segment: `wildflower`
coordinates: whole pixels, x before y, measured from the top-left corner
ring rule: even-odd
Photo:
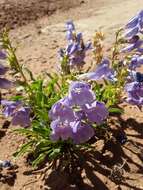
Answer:
[[[66,25],[67,30],[74,31],[75,29],[75,27],[73,21],[71,20],[72,21],[68,21],[67,20]]]
[[[23,108],[19,108],[18,111],[17,111],[13,114],[12,121],[11,120],[12,125],[19,125],[25,127],[31,126],[30,125],[31,121],[30,123],[30,108],[28,107],[21,107]]]
[[[11,101],[2,100],[1,103],[3,105],[4,109],[3,108],[3,113],[5,116],[6,117],[11,117],[12,119],[11,121],[12,125],[20,125],[24,127],[26,127],[30,125],[30,108],[28,107],[23,107],[22,102],[18,101],[17,102]]]
[[[103,123],[103,121],[107,118],[109,113],[108,112],[107,108],[106,108],[104,103],[96,101],[91,104],[92,105],[87,104],[85,105],[84,110],[88,120],[91,122],[98,124],[98,125]]]
[[[89,103],[89,104],[93,102],[94,101],[96,97],[92,90],[90,89],[88,84],[83,82],[73,82],[71,85],[69,92],[68,98],[71,104],[72,105],[81,106],[87,103]]]
[[[57,141],[61,139],[62,140],[69,140],[67,139],[72,138],[72,128],[69,123],[65,122],[61,122],[61,121],[57,119],[57,120],[52,121],[51,126],[52,132],[50,136],[52,141]]]
[[[79,121],[77,121],[69,123],[64,122],[62,123],[58,120],[56,120],[51,123],[52,132],[50,138],[51,136],[51,140],[55,141],[62,140],[66,140],[70,139],[73,140],[73,143],[78,144],[83,143],[89,140],[94,134],[94,129],[90,126],[86,124]]]
[[[5,89],[10,89],[8,88],[12,87],[12,82],[4,78],[0,77],[0,88]],[[5,74],[8,70],[8,68],[3,66],[4,65],[0,64],[0,76]]]
[[[122,49],[121,52],[124,53],[128,52],[128,53],[132,51],[135,51],[139,53],[143,53],[143,40],[137,39],[139,40],[134,41],[134,40],[131,41],[128,46]]]
[[[125,91],[127,92],[128,96],[126,101],[131,104],[136,105],[143,105],[143,84],[142,82],[138,82],[134,81],[135,82],[127,83],[125,87]]]
[[[69,60],[68,58],[69,62],[67,63],[71,66],[81,66],[85,64],[84,60],[85,58],[86,52],[91,49],[91,44],[90,40],[87,44],[83,44],[82,38],[80,41],[77,37],[77,41],[73,41],[72,43],[68,44],[67,49],[66,47],[65,55],[68,56]]]
[[[137,35],[139,31],[139,27],[137,26],[127,31],[124,35],[125,38],[131,38],[136,35]]]
[[[73,131],[73,134],[72,139],[73,137],[73,142],[76,144],[80,144],[86,142],[94,136],[94,132],[95,133],[93,128],[88,124],[84,123],[80,121],[78,121],[72,124]]]
[[[129,63],[129,68],[130,70],[134,70],[142,65],[143,65],[143,56],[135,55],[134,55],[131,60],[130,65]]]
[[[69,91],[71,91],[78,88],[84,88],[90,90],[88,89],[92,89],[91,88],[90,84],[83,81],[75,81],[71,83],[69,89]]]
[[[102,63],[97,66],[95,71],[83,74],[78,77],[79,79],[92,80],[99,80],[103,79],[115,81],[116,80],[115,75],[116,75],[114,70],[109,67],[109,61],[108,59],[104,59],[102,62]]]
[[[49,113],[50,118],[53,120],[58,119],[63,122],[65,121],[69,121],[70,122],[75,120],[75,116],[73,111],[72,108],[71,108],[67,105],[66,104],[64,101],[66,99],[61,99],[61,100],[55,103],[52,107]]]
[[[2,100],[1,103],[4,107],[3,111],[3,115],[4,113],[5,117],[9,117],[12,116],[17,107],[22,105],[23,104],[19,101],[15,101],[17,102],[12,101]]]
[[[129,21],[125,27],[127,31],[125,34],[126,39],[127,38],[131,38],[139,33],[142,33],[143,31],[143,10],[141,10],[138,14]]]
[[[76,67],[81,68],[85,63],[84,59],[87,51],[92,48],[91,46],[91,42],[89,41],[86,43],[83,42],[83,38],[82,33],[77,33],[76,35],[75,28],[75,27],[72,21],[68,21],[66,24],[67,34],[68,45],[67,46],[65,49],[61,49],[59,52],[61,64],[66,64],[72,68]]]
[[[67,34],[66,36],[68,41],[73,40],[74,39],[74,35],[73,34],[75,31],[75,27],[73,22],[72,21],[68,21],[66,24]]]

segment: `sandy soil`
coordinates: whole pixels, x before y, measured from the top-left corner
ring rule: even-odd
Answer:
[[[32,0],[29,1],[25,0],[4,0],[0,2],[0,27],[8,26],[13,28],[13,23],[16,28],[10,31],[10,35],[15,44],[18,44],[17,54],[20,61],[25,64],[36,74],[43,70],[47,69],[47,72],[56,71],[57,65],[58,63],[57,52],[59,48],[65,46],[65,35],[64,22],[69,19],[74,19],[78,30],[83,32],[86,40],[91,39],[95,31],[101,28],[106,34],[105,48],[109,48],[114,40],[113,35],[117,29],[121,27],[138,11],[143,7],[143,0],[123,0],[119,1],[115,0],[90,0],[80,1],[60,0],[56,1]],[[15,161],[19,166],[18,171],[16,175],[16,179],[5,184],[0,182],[0,189],[3,190],[59,190],[102,190],[143,190],[143,140],[143,114],[135,107],[125,105],[121,105],[125,107],[125,115],[120,119],[119,126],[123,128],[127,134],[128,142],[122,147],[117,144],[111,146],[110,143],[106,145],[107,151],[102,150],[98,150],[102,143],[97,146],[97,151],[84,154],[84,160],[80,167],[75,169],[75,175],[71,176],[72,181],[68,179],[68,174],[49,170],[45,180],[42,180],[39,175],[29,175],[25,172],[31,169],[26,164],[22,158]],[[24,139],[10,132],[11,128],[5,129],[0,137],[0,159],[11,159],[13,153],[23,141]],[[108,178],[113,167],[118,164],[122,164],[123,160],[127,160],[124,169],[124,179],[119,183],[116,182]],[[114,125],[118,125],[116,122]]]
[[[69,0],[63,1],[65,0],[61,0],[55,1],[57,0],[23,0],[1,0],[0,3],[0,29],[4,27],[11,28],[15,28],[18,26],[26,25],[28,23],[36,20],[46,15],[48,16],[52,14],[58,9],[65,10],[75,6],[80,5],[80,1],[78,0]]]

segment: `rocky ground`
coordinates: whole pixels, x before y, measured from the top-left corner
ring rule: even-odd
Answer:
[[[18,45],[17,54],[20,62],[25,64],[36,74],[46,69],[47,72],[56,71],[58,63],[57,52],[59,48],[65,46],[65,30],[64,25],[65,21],[70,19],[74,20],[77,27],[77,30],[83,32],[85,40],[92,39],[94,32],[100,28],[106,34],[105,49],[109,49],[114,41],[114,34],[117,29],[124,26],[125,23],[138,11],[143,8],[143,4],[142,0],[123,0],[119,1],[115,0],[65,0],[9,0],[0,0],[0,29],[2,30],[4,27],[11,28],[10,32],[10,36],[13,42]],[[121,119],[120,117],[120,126],[127,132],[128,142],[122,147],[116,144],[110,146],[110,144],[107,145],[107,151],[101,154],[102,146],[103,141],[96,145],[98,150],[93,153],[90,151],[84,155],[84,160],[79,169],[75,171],[75,176],[73,173],[73,179],[79,178],[71,182],[68,178],[67,174],[49,170],[44,180],[39,174],[31,174],[26,171],[32,169],[26,165],[25,161],[21,158],[15,161],[11,160],[20,166],[15,174],[16,178],[12,178],[5,183],[0,182],[0,190],[7,190],[76,190],[143,190],[143,140],[143,115],[138,108],[132,106],[122,105],[125,106],[125,113]],[[23,141],[23,138],[11,133],[11,127],[8,129],[3,129],[0,133],[0,159],[12,159],[12,155],[13,153]],[[118,183],[113,180],[108,178],[112,169],[117,166],[120,167],[124,162],[124,179]]]

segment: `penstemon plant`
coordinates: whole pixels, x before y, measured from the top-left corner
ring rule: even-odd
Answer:
[[[93,43],[90,41],[85,44],[83,38],[82,33],[76,33],[75,26],[72,21],[66,22],[67,36],[67,45],[65,49],[59,50],[61,75],[45,73],[37,77],[33,76],[33,73],[24,66],[20,64],[16,56],[16,48],[13,48],[12,44],[8,36],[8,32],[4,31],[1,41],[3,46],[0,52],[0,59],[5,62],[8,62],[14,81],[12,82],[4,78],[0,78],[0,89],[6,89],[19,87],[15,89],[22,89],[21,95],[16,95],[7,100],[1,99],[2,114],[11,119],[11,124],[21,126],[14,130],[15,132],[27,136],[26,141],[14,155],[17,156],[27,154],[32,155],[32,165],[35,167],[47,160],[50,162],[56,159],[71,159],[74,151],[82,148],[86,148],[92,144],[91,139],[98,139],[96,131],[104,131],[108,133],[110,129],[110,118],[111,114],[122,114],[123,111],[119,104],[124,101],[137,106],[141,109],[143,102],[143,74],[135,70],[143,64],[143,50],[141,46],[143,43],[141,37],[143,30],[143,11],[140,11],[125,27],[116,32],[115,41],[108,57],[104,57],[102,41],[104,40],[104,35],[100,32],[96,32]],[[93,71],[84,72],[83,68],[85,61],[86,51],[93,51],[94,57],[95,67]],[[0,75],[4,75],[9,68],[0,64]],[[126,100],[123,98],[126,92]]]

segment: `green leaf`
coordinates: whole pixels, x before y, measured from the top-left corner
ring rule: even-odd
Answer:
[[[39,164],[43,162],[47,156],[48,155],[49,151],[47,151],[38,155],[38,157],[32,162],[32,165],[33,167],[37,167]],[[51,150],[50,150],[51,151]]]
[[[34,81],[35,81],[35,79],[32,72],[27,68],[25,66],[24,70],[25,69],[29,75],[31,80]]]
[[[60,148],[57,148],[53,149],[53,150],[49,155],[50,160],[51,159],[55,159],[56,157],[60,155],[61,148],[60,150]]]
[[[19,150],[14,153],[13,156],[16,157],[24,155],[24,154],[29,152],[30,150],[31,152],[31,148],[35,141],[31,141],[27,143],[26,143],[21,146]]]
[[[15,101],[23,100],[24,98],[24,97],[20,95],[17,95],[12,97],[11,96],[10,100]]]
[[[123,114],[124,112],[125,111],[121,108],[110,108],[108,109],[109,113],[116,113]]]

